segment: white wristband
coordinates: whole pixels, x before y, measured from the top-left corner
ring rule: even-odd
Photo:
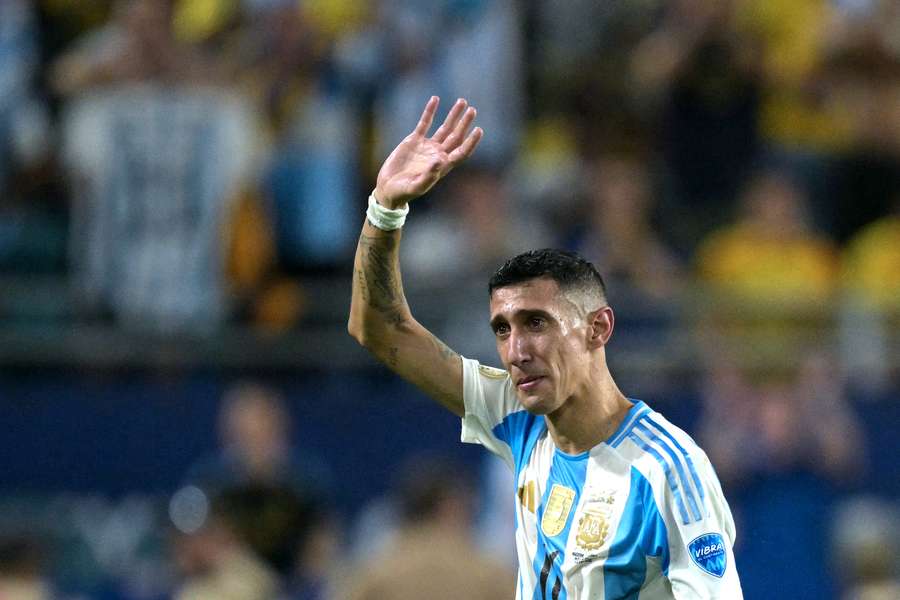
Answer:
[[[382,230],[389,231],[395,230],[400,228],[404,225],[409,209],[409,204],[399,209],[389,209],[379,204],[376,199],[373,192],[369,197],[368,201],[367,218],[373,226]]]

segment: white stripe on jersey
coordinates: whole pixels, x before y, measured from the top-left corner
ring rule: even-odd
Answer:
[[[616,600],[626,598],[657,600],[677,598],[742,598],[733,555],[734,523],[711,464],[690,437],[642,402],[636,401],[618,430],[607,441],[576,457],[557,450],[542,418],[527,413],[516,398],[510,379],[481,369],[476,361],[464,359],[464,394],[466,413],[463,419],[462,441],[482,444],[505,459],[516,475],[516,542],[519,559],[518,599],[560,600],[565,599]]]

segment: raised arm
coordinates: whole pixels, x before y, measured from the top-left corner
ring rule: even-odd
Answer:
[[[367,217],[360,236],[355,257],[351,307],[348,327],[349,333],[383,363],[459,416],[464,414],[461,358],[413,318],[403,292],[399,266],[399,249],[401,229],[384,230],[377,227]],[[426,137],[439,103],[438,97],[431,97],[414,131],[404,139],[390,155],[381,168],[373,195],[380,206],[390,210],[403,210],[409,202],[425,193],[446,174],[473,153],[484,132],[478,127],[469,132],[476,113],[463,99],[455,103],[444,122],[431,137]]]

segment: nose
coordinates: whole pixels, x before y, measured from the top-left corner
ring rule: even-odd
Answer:
[[[531,361],[532,359],[528,337],[515,331],[512,331],[508,340],[508,360],[510,364],[518,367]]]

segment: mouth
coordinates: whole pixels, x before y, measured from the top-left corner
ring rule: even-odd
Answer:
[[[527,376],[527,377],[520,378],[516,384],[517,388],[524,391],[530,391],[540,383],[544,378],[543,376]]]

